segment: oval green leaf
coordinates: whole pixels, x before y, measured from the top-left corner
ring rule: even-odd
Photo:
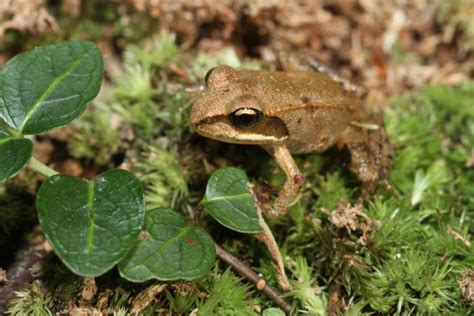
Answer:
[[[262,316],[285,316],[285,314],[281,309],[277,308],[267,308],[263,311]]]
[[[29,161],[31,159],[33,146],[32,142],[28,139],[24,139],[4,138],[0,136],[0,181],[12,177],[22,170]],[[8,137],[8,134],[4,135]]]
[[[100,88],[103,75],[103,61],[102,54],[93,43],[82,41],[67,41],[53,45],[37,48],[31,51],[20,54],[11,59],[0,73],[0,117],[10,126],[18,130],[23,134],[38,134],[68,124],[76,118],[85,110],[86,104],[96,96]]]
[[[212,217],[224,226],[235,231],[245,233],[258,233],[262,231],[258,219],[255,199],[251,193],[248,184],[248,179],[245,172],[237,168],[224,168],[216,171],[212,174],[208,182],[205,195],[202,204]]]
[[[144,222],[145,202],[142,186],[135,176],[125,170],[115,169],[101,174],[94,182],[68,175],[56,175],[49,178],[42,184],[38,193],[36,204],[40,223],[47,239],[51,244],[59,257],[74,273],[84,276],[97,276],[103,274],[127,255],[138,237]]]
[[[165,281],[178,280],[191,280],[206,275],[215,264],[216,254],[214,241],[205,231],[197,227],[190,227],[182,216],[172,210],[159,208],[146,212],[145,229],[140,239],[126,258],[119,265],[120,274],[126,279],[135,282],[142,282],[151,279],[157,279]]]

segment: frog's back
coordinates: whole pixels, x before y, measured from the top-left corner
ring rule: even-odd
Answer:
[[[253,88],[261,91],[256,91],[263,101],[268,112],[267,115],[280,118],[285,124],[288,131],[288,148],[295,153],[322,151],[334,144],[340,135],[346,128],[352,119],[353,115],[359,110],[360,102],[358,98],[343,88],[341,84],[333,80],[327,74],[310,71],[297,71],[293,72],[266,72],[259,73],[253,77]]]

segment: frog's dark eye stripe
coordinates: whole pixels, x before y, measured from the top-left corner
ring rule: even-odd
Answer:
[[[206,86],[208,85],[208,81],[213,71],[214,70],[218,67],[214,67],[210,69],[209,69],[206,74],[205,77],[205,82]]]
[[[232,124],[236,127],[240,129],[247,129],[252,127],[259,123],[262,117],[262,112],[258,110],[251,108],[240,108],[230,114],[229,118]]]

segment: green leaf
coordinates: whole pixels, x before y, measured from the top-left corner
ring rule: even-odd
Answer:
[[[24,134],[38,134],[68,124],[76,118],[85,110],[86,104],[96,96],[100,88],[103,72],[103,61],[101,53],[93,43],[82,41],[67,41],[53,45],[37,48],[31,51],[20,54],[11,59],[0,73],[0,116],[8,125]]]
[[[285,314],[281,309],[277,308],[267,308],[263,311],[262,315],[265,316],[285,316]]]
[[[432,164],[426,173],[421,169],[417,170],[415,177],[412,193],[411,200],[411,205],[414,206],[421,202],[427,190],[432,187],[440,186],[445,183],[449,182],[452,178],[451,173],[446,164],[445,160],[438,159]]]
[[[214,242],[210,236],[199,227],[190,227],[182,216],[169,209],[159,208],[146,212],[145,230],[142,234],[142,238],[137,243],[126,259],[119,263],[119,270],[122,277],[134,282],[142,282],[151,279],[157,279],[166,281],[175,280],[191,280],[206,275],[215,264],[216,255]]]
[[[74,273],[84,276],[97,276],[104,273],[125,257],[132,247],[140,232],[144,221],[145,202],[142,186],[135,176],[125,170],[115,169],[101,174],[94,182],[68,175],[56,175],[49,178],[43,183],[38,193],[36,204],[40,222],[46,237],[59,257]]]
[[[9,135],[5,132],[5,136],[0,129],[0,181],[12,177],[22,170],[31,158],[33,146],[32,142],[28,139],[17,139],[5,137]]]
[[[241,170],[237,168],[225,168],[218,170],[212,174],[208,182],[205,195],[202,203],[211,216],[224,226],[235,231],[245,233],[257,233],[262,231],[258,219],[255,199],[251,193],[248,184],[248,179],[245,173]]]

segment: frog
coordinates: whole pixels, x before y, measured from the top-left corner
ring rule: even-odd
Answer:
[[[270,220],[285,215],[297,198],[304,181],[303,177],[292,155],[316,152],[322,152],[334,146],[343,154],[346,167],[361,181],[365,192],[370,192],[385,175],[389,164],[386,137],[381,118],[365,112],[362,105],[364,97],[363,90],[316,61],[305,64],[287,62],[283,70],[251,70],[235,68],[228,65],[220,65],[208,71],[205,77],[205,87],[199,97],[193,103],[190,118],[191,127],[199,134],[210,139],[229,143],[261,146],[271,155],[286,176],[286,180],[272,204],[263,203],[262,209]]]

